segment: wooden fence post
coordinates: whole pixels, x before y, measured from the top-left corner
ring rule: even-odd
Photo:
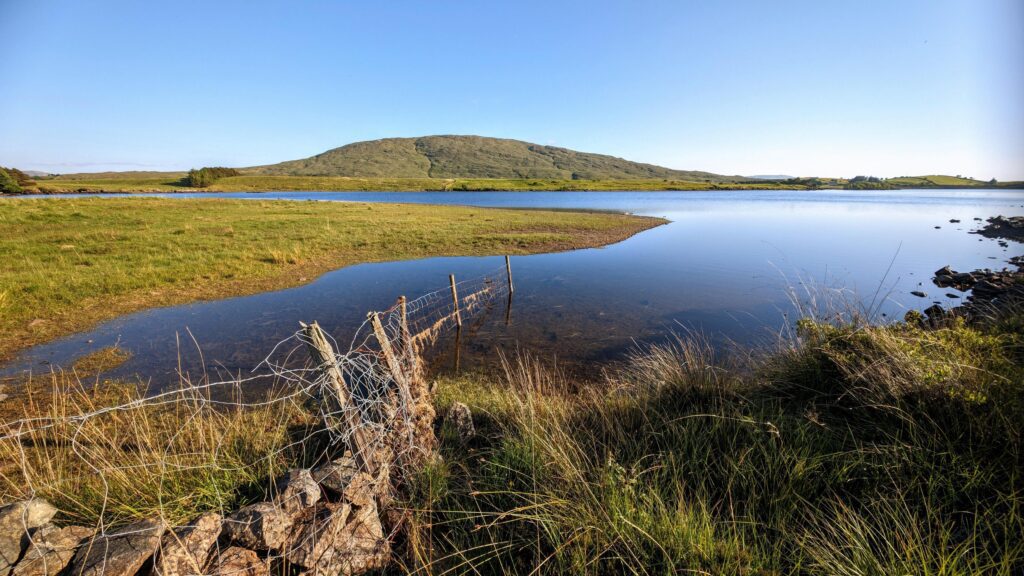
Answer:
[[[450,282],[454,308],[454,312],[458,328],[462,328],[462,321],[459,306],[459,302],[456,285],[456,282],[454,274],[450,274]]]
[[[316,321],[309,325],[300,322],[307,345],[307,349],[321,375],[327,378],[334,389],[337,403],[341,411],[346,425],[351,431],[350,447],[357,462],[368,473],[375,476],[379,465],[373,444],[367,436],[367,430],[363,427],[359,413],[347,389],[342,372],[337,366],[334,350],[323,331]]]
[[[510,259],[508,255],[506,255],[505,258],[506,267],[509,292],[511,295],[514,291],[514,288],[510,263]]]
[[[368,313],[375,334],[385,358],[385,361],[392,376],[398,387],[401,398],[406,407],[407,413],[411,413],[413,406],[412,398],[407,379],[403,369],[385,332],[379,318],[379,314],[375,312]]]

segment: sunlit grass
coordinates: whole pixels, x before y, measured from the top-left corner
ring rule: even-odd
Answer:
[[[617,241],[664,221],[616,214],[407,205],[203,199],[199,200],[142,198],[18,199],[0,201],[0,250],[5,264],[0,269],[0,358],[19,348],[84,328],[100,320],[148,307],[255,292],[304,283],[329,270],[354,263],[445,255],[517,254],[595,246]]]

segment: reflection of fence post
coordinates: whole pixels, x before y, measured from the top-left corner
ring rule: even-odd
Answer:
[[[342,372],[338,367],[334,351],[326,336],[316,321],[309,325],[301,323],[309,353],[317,367],[318,372],[329,380],[334,389],[337,401],[346,425],[351,432],[350,447],[357,461],[363,469],[372,475],[376,474],[378,466],[371,442],[366,436],[367,430],[363,427],[359,413],[347,389]]]
[[[462,326],[462,321],[459,306],[459,302],[456,285],[456,282],[454,274],[450,274],[450,282],[454,308],[454,312],[456,320],[457,326],[461,328]]]
[[[505,258],[506,267],[509,292],[511,295],[514,291],[514,287],[512,279],[512,275],[509,256],[506,255]]]

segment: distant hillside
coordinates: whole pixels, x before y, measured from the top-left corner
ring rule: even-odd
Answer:
[[[724,176],[707,172],[675,170],[653,165],[634,162],[606,155],[579,152],[563,148],[528,143],[522,141],[474,136],[427,136],[416,138],[393,138],[355,143],[333,149],[309,158],[250,168],[244,172],[272,175],[413,178],[538,178],[573,180],[668,179],[701,182],[734,182],[747,180],[739,176]]]

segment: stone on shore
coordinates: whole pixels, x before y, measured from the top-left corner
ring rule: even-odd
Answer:
[[[236,546],[230,546],[212,561],[204,573],[228,576],[269,576],[270,572],[267,561],[263,559],[254,551]]]
[[[31,543],[24,556],[13,569],[12,576],[56,576],[64,570],[75,555],[78,548],[89,540],[95,533],[94,529],[78,526],[70,526],[62,528],[52,525],[47,525],[34,532],[30,537]]]
[[[82,546],[74,557],[70,569],[75,576],[134,576],[147,561],[151,559],[158,548],[165,530],[164,524],[156,520],[144,520],[130,525],[108,535],[99,536]]]
[[[154,566],[154,574],[158,576],[184,576],[201,574],[210,561],[218,538],[222,530],[222,518],[220,514],[213,512],[200,516],[188,524],[168,532],[163,536],[160,547],[160,551]]]
[[[312,474],[313,479],[317,482],[324,488],[338,495],[342,494],[346,489],[358,471],[356,464],[351,455],[347,454],[343,457],[319,466],[313,469]]]
[[[347,502],[337,503],[322,503],[305,511],[297,521],[295,532],[289,544],[286,556],[289,561],[306,569],[304,573],[313,576],[353,575],[384,567],[390,558],[390,545],[384,537],[375,502],[371,498],[367,505],[355,506]]]
[[[258,551],[281,550],[286,543],[294,522],[294,516],[285,512],[281,507],[271,502],[260,502],[242,508],[225,518],[223,526],[224,533],[231,542],[240,546]]]
[[[43,499],[35,499],[21,501],[13,503],[0,509],[0,576],[8,576],[11,572],[12,567],[18,560],[29,545],[28,535],[32,530],[46,525],[55,516],[57,509]]]
[[[320,486],[308,469],[296,469],[288,472],[288,474],[277,483],[278,493],[274,500],[286,514],[295,515],[319,501],[322,495]]]
[[[466,404],[456,401],[451,406],[447,415],[447,420],[450,424],[451,428],[457,433],[459,440],[464,444],[474,437],[476,433],[470,408]]]

